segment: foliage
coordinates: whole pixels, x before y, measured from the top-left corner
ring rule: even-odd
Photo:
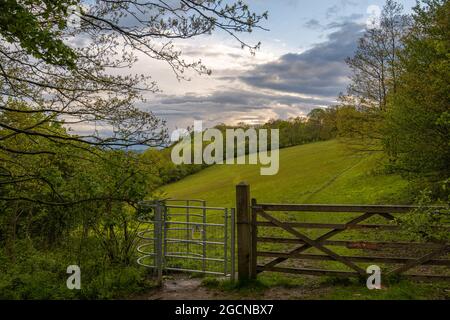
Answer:
[[[5,0],[0,3],[0,33],[8,43],[19,43],[26,53],[32,55],[35,59],[40,59],[47,63],[54,65],[66,66],[72,69],[76,67],[77,54],[71,48],[64,43],[61,34],[66,24],[66,20],[67,10],[69,6],[78,4],[79,0],[63,0],[43,1],[31,0],[25,1]]]
[[[393,0],[387,0],[379,17],[372,26],[367,26],[358,42],[357,48],[353,56],[345,60],[351,71],[350,82],[346,95],[341,94],[338,112],[338,128],[339,136],[345,139],[353,149],[361,151],[383,151],[382,141],[387,107],[388,96],[395,93],[399,84],[399,76],[402,67],[399,62],[400,53],[404,45],[402,39],[409,30],[411,23],[411,18],[403,13],[403,5]]]
[[[55,0],[5,0],[0,3],[0,222],[1,271],[0,286],[6,298],[114,298],[119,289],[131,290],[142,283],[142,272],[134,268],[136,235],[139,225],[135,220],[135,208],[145,198],[152,198],[156,187],[170,180],[166,178],[170,173],[156,165],[160,159],[133,151],[136,146],[159,147],[165,145],[167,134],[164,121],[138,107],[145,94],[158,92],[157,84],[147,75],[124,74],[123,70],[137,63],[137,53],[168,63],[178,79],[187,79],[185,72],[189,69],[201,74],[211,73],[200,61],[186,62],[173,43],[173,39],[187,39],[220,30],[232,36],[239,44],[253,52],[260,46],[241,41],[237,34],[251,31],[267,18],[267,13],[255,14],[241,1],[223,3],[217,0],[170,2]],[[68,294],[63,281],[65,268],[74,262],[65,258],[66,252],[76,252],[75,260],[82,265],[88,285],[81,293]],[[68,23],[71,6],[78,6],[79,25],[74,27]],[[182,168],[182,176],[192,168]],[[66,246],[73,241],[78,246]],[[22,243],[33,243],[25,247]]]
[[[402,13],[404,7],[395,1],[391,0],[387,0],[378,22],[379,26],[367,27],[363,35],[358,42],[358,47],[353,57],[347,59],[347,63],[352,72],[351,79],[351,83],[348,89],[349,95],[356,97],[360,100],[359,104],[363,106],[385,110],[387,96],[391,91],[395,92],[398,84],[398,74],[400,70],[398,63],[398,55],[402,45],[402,38],[408,30],[409,24],[409,17]]]
[[[442,208],[438,209],[432,207],[436,205],[436,201],[432,200],[432,192],[428,190],[422,192],[417,201],[419,208],[414,210],[410,213],[398,218],[397,220],[402,228],[407,234],[412,236],[419,240],[425,241],[444,242],[450,242],[450,235],[448,228],[450,225],[450,203],[438,203]]]
[[[310,111],[307,116],[292,118],[286,120],[278,119],[272,119],[261,125],[251,126],[247,124],[240,123],[234,126],[222,124],[215,126],[215,128],[219,129],[225,137],[226,129],[245,129],[254,128],[257,132],[261,129],[279,129],[279,148],[285,148],[293,146],[300,145],[312,142],[329,140],[335,138],[337,134],[336,119],[338,108],[336,107],[330,107],[328,108],[317,108]],[[246,141],[246,154],[248,154],[248,141]]]
[[[24,155],[36,156],[36,164],[41,160],[37,156],[54,154],[64,150],[63,161],[79,161],[79,150],[97,153],[99,149],[106,150],[126,149],[138,146],[163,146],[167,138],[166,123],[150,112],[137,107],[138,102],[144,102],[144,94],[158,92],[157,84],[147,75],[122,73],[125,67],[131,68],[137,61],[136,52],[169,64],[179,79],[185,79],[186,70],[193,70],[201,74],[210,74],[209,70],[199,61],[186,62],[173,43],[173,39],[187,39],[218,30],[222,30],[236,39],[243,46],[254,52],[260,45],[250,45],[240,40],[237,34],[251,31],[267,18],[267,13],[255,14],[242,1],[226,2],[210,0],[199,3],[195,1],[184,1],[180,3],[128,1],[123,2],[66,0],[49,1],[43,0],[9,0],[1,2],[0,9],[0,129],[1,155],[11,158]],[[78,6],[80,24],[76,27],[70,26],[67,22],[71,13],[70,6]],[[8,174],[0,176],[0,184],[16,187],[17,179]],[[19,179],[34,179],[23,174]],[[62,202],[58,197],[53,197],[52,202]],[[15,145],[16,137],[20,137],[21,143]],[[5,197],[4,202],[13,200]]]
[[[423,1],[423,6],[419,5],[415,8],[414,24],[410,33],[405,39],[405,47],[401,54],[401,63],[404,71],[400,76],[400,82],[396,93],[390,97],[384,141],[385,148],[392,161],[391,166],[407,175],[418,178],[424,178],[433,182],[441,181],[450,178],[450,151],[449,100],[450,86],[449,80],[450,68],[449,56],[450,52],[450,30],[449,25],[450,5],[449,1]]]
[[[150,161],[142,161],[139,154],[131,151],[105,150],[98,147],[86,147],[80,143],[66,146],[40,136],[31,138],[23,134],[17,134],[6,129],[0,131],[6,139],[0,140],[0,146],[6,149],[15,148],[21,153],[1,153],[0,173],[9,183],[0,184],[0,242],[3,252],[4,268],[0,282],[6,298],[110,298],[128,290],[137,290],[137,286],[142,287],[142,270],[136,269],[135,260],[136,232],[140,226],[135,222],[134,209],[140,201],[152,194],[159,181]],[[41,132],[51,130],[68,139],[72,137],[62,126],[41,121],[42,117],[37,114],[7,112],[0,115],[5,123],[19,123],[24,126],[33,126]],[[80,293],[69,292],[65,286],[65,270],[69,264],[82,264],[86,288]],[[27,110],[27,106],[11,102],[11,106]],[[35,152],[36,148],[46,147],[47,152]],[[67,256],[68,252],[76,253],[70,260]],[[64,246],[72,241],[78,245]],[[33,245],[24,246],[25,242]]]
[[[348,146],[355,150],[369,152],[378,151],[382,151],[381,139],[383,138],[381,133],[384,123],[384,113],[378,109],[370,108],[358,108],[353,105],[343,105],[338,107],[336,118],[336,124],[339,137],[346,142]]]
[[[93,238],[89,241],[80,260],[74,252],[78,251],[76,239],[72,239],[59,248],[45,251],[36,249],[28,239],[17,243],[20,248],[16,263],[11,263],[4,253],[0,250],[0,258],[2,262],[0,266],[0,299],[104,299],[119,298],[132,294],[136,294],[152,287],[154,283],[148,280],[145,269],[134,266],[114,265],[108,262],[104,255],[102,249]],[[65,286],[68,275],[66,271],[67,265],[78,264],[81,269],[81,290],[70,290]]]
[[[310,111],[306,117],[301,117],[285,120],[271,120],[260,127],[264,129],[280,129],[280,148],[295,146],[311,142],[329,140],[335,138],[337,134],[336,120],[338,109],[337,107],[330,107],[326,108],[317,108]]]
[[[171,157],[171,152],[173,145],[172,146],[159,150],[155,148],[151,148],[147,150],[142,154],[141,158],[143,162],[148,162],[152,164],[152,167],[155,172],[159,180],[159,185],[163,185],[177,181],[187,176],[198,172],[207,167],[207,164],[184,164],[176,165],[172,162]]]
[[[400,5],[393,1],[387,1],[382,14],[379,27],[366,30],[353,57],[347,60],[352,72],[351,83],[347,96],[341,96],[341,105],[338,109],[337,124],[339,136],[361,151],[384,151],[387,169],[392,172],[398,172],[423,189],[429,187],[433,192],[433,198],[448,196],[448,192],[439,188],[439,183],[450,177],[449,167],[450,157],[449,94],[450,90],[448,77],[450,73],[449,52],[450,47],[449,22],[449,2],[441,0],[426,0],[418,2],[412,15],[405,16]]]

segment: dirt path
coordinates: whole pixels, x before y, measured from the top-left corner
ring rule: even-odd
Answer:
[[[311,296],[323,294],[326,288],[308,288],[308,289],[297,287],[291,288],[275,287],[260,291],[244,293],[240,292],[225,292],[215,289],[210,289],[202,286],[202,279],[194,278],[185,278],[177,277],[165,280],[162,288],[155,289],[145,294],[140,295],[132,298],[138,300],[210,300],[221,299],[225,300],[238,299],[247,299],[251,300],[256,299],[274,300],[297,299],[311,299]]]
[[[335,298],[344,299],[410,299],[414,298],[421,299],[431,299],[446,300],[450,299],[448,286],[426,283],[419,284],[409,283],[403,283],[387,287],[383,287],[383,290],[375,292],[368,290],[364,287],[359,285],[331,283],[320,283],[313,279],[307,280],[300,284],[296,284],[288,282],[274,286],[242,289],[238,290],[219,288],[204,285],[202,278],[190,278],[185,275],[177,275],[164,279],[164,285],[160,288],[156,288],[145,293],[129,297],[126,299],[139,300],[254,300],[311,300]]]
[[[165,280],[162,288],[156,289],[148,293],[141,296],[136,297],[135,299],[142,300],[203,300],[218,299],[223,297],[219,297],[217,292],[214,292],[202,286],[202,279],[183,279],[173,279]]]

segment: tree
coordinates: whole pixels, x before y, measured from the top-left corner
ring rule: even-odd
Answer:
[[[433,182],[447,180],[450,176],[450,115],[449,102],[450,84],[449,80],[450,68],[450,2],[442,0],[424,0],[414,8],[414,23],[411,31],[404,41],[404,48],[401,53],[400,60],[402,72],[399,76],[397,90],[389,98],[386,128],[384,132],[384,145],[385,149],[392,159],[394,168],[408,175],[425,179]]]
[[[251,32],[266,15],[255,15],[241,0],[229,5],[216,0],[198,1],[183,0],[167,3],[163,1],[150,2],[130,1],[98,1],[94,4],[75,0],[42,1],[38,0],[24,1],[9,0],[1,3],[0,30],[0,82],[3,101],[0,101],[0,110],[7,110],[4,99],[26,100],[33,113],[46,113],[47,121],[58,122],[64,121],[65,125],[96,124],[110,129],[112,134],[105,137],[98,132],[77,137],[81,142],[109,147],[143,145],[158,145],[164,137],[164,131],[158,129],[164,124],[148,112],[144,112],[135,107],[135,103],[141,99],[143,91],[158,91],[156,84],[146,75],[112,75],[111,69],[121,69],[132,66],[136,60],[135,52],[140,52],[154,59],[165,61],[171,66],[177,77],[182,78],[185,70],[191,68],[202,74],[211,72],[199,62],[186,62],[173,44],[173,39],[187,39],[203,34],[207,34],[218,28],[232,35],[244,46],[254,50],[259,46],[250,46],[237,38],[236,33]],[[77,4],[80,8],[80,28],[67,27],[68,7]],[[16,132],[35,136],[32,128],[7,128]],[[57,135],[47,132],[45,137],[68,143]],[[124,54],[118,54],[122,49]]]
[[[306,123],[306,130],[310,132],[313,136],[313,140],[327,140],[336,137],[337,132],[336,121],[336,117],[337,111],[336,107],[331,106],[325,109],[318,108],[311,110],[308,115],[308,119]]]
[[[373,108],[375,107],[381,110],[385,110],[386,106],[386,98],[390,90],[395,91],[397,87],[399,70],[398,57],[398,53],[402,46],[401,41],[408,29],[409,23],[409,18],[402,13],[403,6],[392,0],[387,0],[380,17],[379,22],[379,27],[375,27],[367,28],[363,36],[359,39],[358,46],[354,56],[345,60],[352,71],[351,82],[347,93],[360,99],[360,105]]]
[[[351,72],[350,83],[346,95],[340,95],[341,106],[337,114],[339,135],[344,138],[348,138],[346,143],[354,149],[360,151],[382,151],[383,128],[385,124],[385,116],[388,96],[395,93],[399,84],[399,76],[402,66],[399,60],[399,55],[403,46],[403,37],[407,34],[411,24],[411,18],[403,13],[403,6],[393,0],[387,0],[378,20],[378,24],[366,28],[365,32],[358,42],[358,46],[354,56],[346,60]]]
[[[346,145],[350,147],[352,150],[362,152],[383,152],[382,142],[383,136],[382,130],[385,124],[384,114],[376,109],[370,108],[360,109],[352,103],[347,103],[339,106],[336,112],[336,123],[338,134],[338,136],[346,141]]]
[[[138,146],[159,146],[165,144],[167,135],[164,122],[152,114],[137,107],[145,93],[158,92],[157,84],[147,75],[127,74],[119,71],[133,66],[137,59],[137,53],[168,63],[177,78],[186,80],[185,71],[190,69],[202,74],[210,74],[209,70],[198,61],[189,62],[184,60],[174,41],[185,40],[220,29],[234,37],[240,44],[254,52],[259,45],[251,46],[240,40],[237,35],[242,32],[251,32],[268,14],[256,15],[241,1],[224,3],[219,0],[146,1],[68,0],[5,0],[0,2],[0,243],[6,245],[8,257],[14,262],[16,254],[15,246],[18,239],[32,239],[35,247],[57,245],[65,236],[82,240],[95,235],[111,263],[130,263],[134,252],[136,227],[132,208],[146,197],[150,197],[160,182],[157,159],[143,157],[131,148]],[[73,6],[78,6],[79,25],[75,27],[67,22]],[[75,134],[71,130],[73,126],[86,128]]]
[[[137,107],[138,102],[144,101],[143,93],[159,91],[157,85],[148,75],[118,75],[117,70],[133,66],[137,59],[136,52],[168,63],[178,79],[186,79],[184,71],[191,69],[201,74],[210,74],[209,70],[198,61],[186,62],[174,44],[174,40],[188,39],[220,29],[233,37],[244,47],[249,48],[252,52],[258,48],[259,44],[252,46],[240,40],[237,34],[259,28],[259,23],[267,17],[266,13],[259,15],[251,12],[246,4],[239,0],[231,3],[224,3],[219,0],[196,1],[192,0],[143,2],[135,0],[128,1],[32,0],[4,0],[0,4],[0,114],[8,117],[0,117],[0,154],[4,159],[16,155],[29,155],[58,154],[54,150],[72,148],[74,152],[66,152],[67,157],[89,158],[89,154],[97,154],[100,162],[102,154],[93,148],[113,150],[119,148],[131,148],[135,146],[158,146],[165,143],[167,136],[164,121]],[[71,6],[78,6],[80,25],[74,28],[68,22]],[[74,126],[88,128],[75,134],[62,134],[60,128],[68,129]],[[16,183],[16,179],[7,174],[1,174],[0,181],[3,185]],[[5,121],[21,115],[24,121]],[[27,142],[14,145],[15,136]]]
[[[6,151],[10,149],[21,150],[22,153],[0,152],[0,241],[4,241],[11,257],[14,257],[14,240],[26,237],[41,240],[47,245],[57,244],[61,236],[82,224],[84,229],[98,227],[107,221],[109,226],[121,225],[123,229],[120,234],[125,236],[127,224],[127,207],[137,207],[139,201],[150,195],[158,184],[158,180],[152,160],[141,161],[140,155],[133,151],[125,152],[120,150],[108,151],[95,147],[90,147],[89,153],[82,148],[77,150],[74,146],[63,146],[38,135],[31,140],[23,134],[17,134],[4,141],[2,145]],[[10,125],[31,125],[42,120],[42,116],[38,114],[7,112],[0,115],[1,121]],[[63,137],[71,137],[61,125],[44,123],[34,129],[45,132],[49,128]],[[38,145],[47,152],[34,152],[34,145]],[[4,129],[0,132],[2,136],[12,135],[10,131]],[[25,105],[17,106],[7,105],[22,110],[29,110]],[[109,235],[108,239],[118,242],[119,238]]]

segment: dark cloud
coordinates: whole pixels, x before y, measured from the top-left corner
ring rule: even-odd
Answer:
[[[339,22],[336,23],[342,24],[343,23],[355,22],[363,18],[365,16],[362,14],[356,13],[352,13],[354,14],[340,16],[335,19],[335,20]],[[331,22],[327,27],[334,25],[336,22]]]
[[[334,31],[328,35],[327,40],[300,54],[291,53],[283,55],[276,61],[258,65],[244,74],[227,79],[229,88],[215,90],[209,94],[161,95],[150,104],[146,106],[157,115],[167,120],[172,130],[174,125],[181,127],[192,126],[194,120],[203,120],[207,127],[221,122],[230,123],[241,121],[246,121],[255,123],[265,121],[269,118],[285,118],[307,114],[311,109],[334,104],[338,94],[346,89],[348,82],[349,71],[345,63],[345,58],[352,55],[356,47],[357,39],[361,36],[362,26],[352,22],[329,25]],[[251,87],[243,86],[241,82]]]
[[[238,59],[243,57],[243,54],[234,53],[230,52],[215,52],[209,51],[204,48],[187,47],[183,49],[183,54],[187,56],[202,57],[218,58],[223,57],[229,57],[233,59]]]
[[[327,19],[329,19],[336,15],[340,12],[341,9],[339,5],[334,5],[330,7],[326,10],[326,15]]]
[[[304,104],[321,105],[328,104],[330,100],[321,99],[305,98],[287,95],[280,95],[254,92],[243,90],[226,90],[222,91],[217,91],[212,94],[206,95],[197,95],[192,93],[181,96],[162,96],[158,103],[165,105],[196,104],[219,104],[226,108],[226,106],[243,105],[247,105],[251,108],[258,108],[258,105],[266,105],[268,101],[289,105],[302,103]]]
[[[335,18],[350,7],[353,7],[358,5],[358,1],[348,0],[341,0],[339,4],[336,4],[326,9],[326,19]]]
[[[348,22],[332,26],[339,29],[331,33],[326,41],[315,46],[311,49],[300,54],[290,53],[282,56],[276,61],[260,65],[256,67],[246,75],[239,78],[244,82],[254,87],[270,89],[283,92],[288,92],[308,95],[324,97],[328,99],[335,97],[347,87],[349,71],[345,63],[345,58],[352,55],[356,48],[357,40],[361,35],[362,26],[352,22]]]
[[[312,29],[322,29],[323,27],[318,20],[314,19],[310,19],[303,25],[307,28]]]
[[[267,120],[267,115],[277,118],[285,118],[306,115],[312,108],[330,105],[333,101],[322,99],[305,98],[289,95],[272,94],[253,91],[229,89],[215,92],[207,95],[188,94],[180,96],[165,96],[161,95],[159,99],[146,106],[158,116],[167,120],[170,125],[175,124],[180,127],[186,127],[192,125],[193,120],[203,120],[209,126],[222,122],[227,123],[234,121],[248,121],[261,122]]]

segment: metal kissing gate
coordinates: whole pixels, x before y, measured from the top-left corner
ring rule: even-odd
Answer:
[[[235,210],[226,208],[207,207],[205,200],[188,200],[166,199],[168,200],[142,202],[137,217],[143,228],[138,232],[139,243],[137,249],[140,256],[137,260],[138,264],[153,269],[160,280],[164,271],[173,271],[214,275],[221,276],[230,276],[233,280],[235,273],[235,232],[234,228]]]

